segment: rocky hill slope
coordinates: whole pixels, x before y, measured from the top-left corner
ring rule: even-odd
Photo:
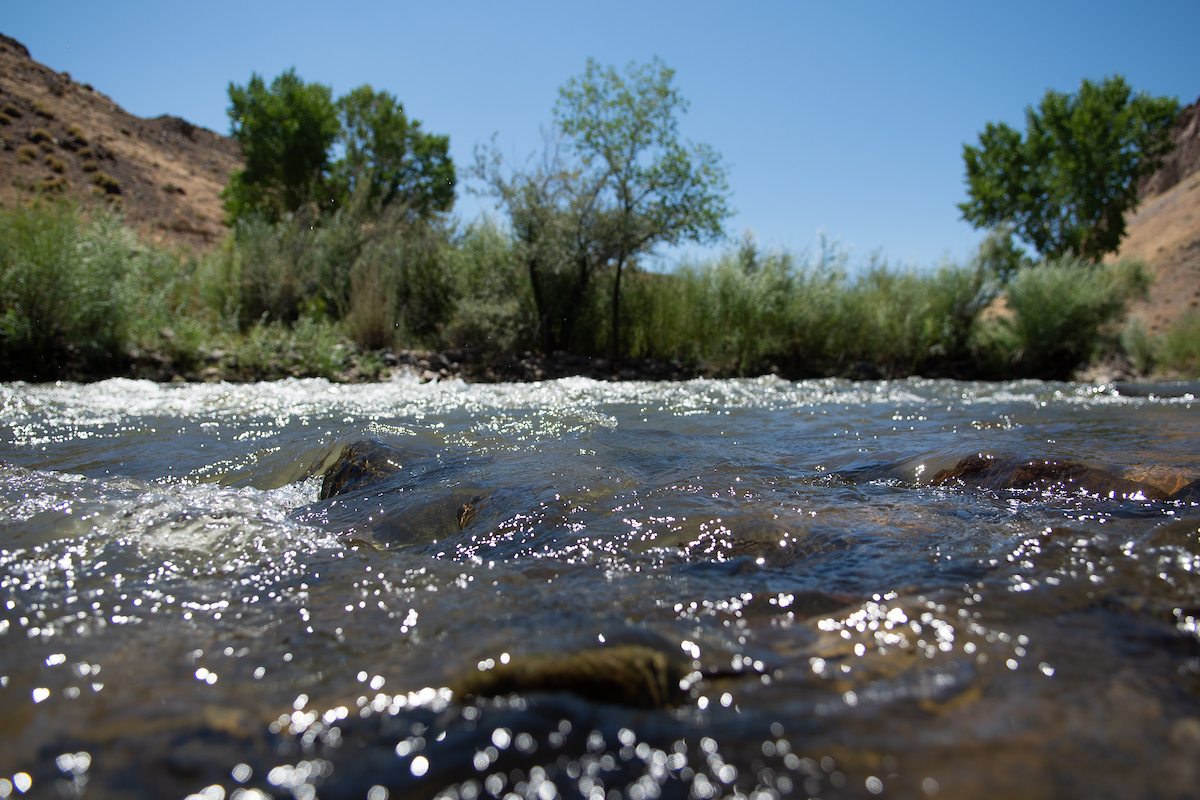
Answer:
[[[86,205],[109,202],[123,209],[127,222],[143,235],[157,240],[199,248],[211,247],[225,235],[219,194],[232,171],[240,166],[240,151],[236,141],[172,116],[142,119],[126,112],[103,93],[33,60],[23,44],[0,34],[0,203],[10,205],[36,191],[73,198]]]
[[[1141,184],[1141,202],[1127,220],[1127,235],[1117,256],[1143,259],[1156,279],[1148,299],[1135,305],[1130,312],[1141,318],[1151,333],[1163,333],[1181,314],[1200,311],[1200,99],[1182,111],[1172,134],[1176,147],[1161,169]]]

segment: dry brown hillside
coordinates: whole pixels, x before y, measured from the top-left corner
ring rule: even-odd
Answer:
[[[141,233],[156,239],[201,248],[215,244],[224,234],[220,193],[232,171],[240,167],[240,152],[236,141],[172,116],[143,119],[127,113],[104,94],[34,61],[23,44],[0,34],[0,204],[11,205],[36,191],[74,198],[85,204],[114,202],[124,210],[127,222]]]
[[[1176,148],[1159,171],[1141,185],[1141,202],[1127,221],[1127,236],[1117,257],[1136,257],[1144,260],[1156,279],[1148,300],[1135,304],[1130,313],[1141,318],[1152,333],[1162,333],[1183,313],[1200,311],[1200,99],[1183,110],[1172,134]]]

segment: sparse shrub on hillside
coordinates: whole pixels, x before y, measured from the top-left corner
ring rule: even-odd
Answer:
[[[9,117],[14,119],[23,117],[23,112],[13,103],[9,102],[4,104],[0,111]]]
[[[81,165],[81,170],[88,173],[93,173],[99,170],[99,164],[93,160],[86,160]]]
[[[88,141],[81,128],[77,125],[73,125],[68,128],[67,132],[71,137],[72,141],[79,145],[87,145]]]
[[[51,155],[47,155],[44,161],[45,165],[53,172],[62,174],[61,173],[65,172],[66,166],[65,162]]]
[[[31,142],[38,144],[44,142],[53,142],[53,137],[50,132],[43,128],[35,128],[27,134],[27,139]]]
[[[39,184],[42,191],[49,193],[64,193],[69,187],[69,181],[62,175],[44,177]]]
[[[1158,343],[1157,338],[1150,335],[1141,319],[1136,317],[1129,320],[1122,329],[1119,338],[1120,350],[1124,352],[1135,372],[1140,375],[1146,375],[1153,371],[1158,361]]]
[[[97,171],[92,174],[92,181],[93,185],[101,189],[107,194],[115,195],[121,193],[121,184],[119,180],[101,171]]]
[[[0,125],[6,126],[12,124],[12,118],[8,115],[0,111]]]
[[[37,115],[47,119],[54,119],[54,113],[43,103],[39,101],[33,103],[32,107],[32,111]]]
[[[1178,319],[1162,338],[1158,359],[1161,366],[1176,373],[1192,378],[1200,378],[1200,316],[1194,312],[1189,312]]]
[[[17,148],[17,158],[19,163],[30,163],[39,156],[39,151],[36,147],[29,145],[23,145]]]

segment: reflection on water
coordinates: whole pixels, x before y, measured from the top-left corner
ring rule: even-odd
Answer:
[[[306,380],[254,386],[168,386],[119,380],[90,385],[0,386],[0,796],[78,797],[514,798],[925,797],[1194,797],[1200,771],[1200,433],[1193,385],[1167,385],[1153,392],[1039,383],[709,381],[611,384],[573,379],[534,385],[391,384],[347,387]],[[341,474],[346,445],[369,455]]]

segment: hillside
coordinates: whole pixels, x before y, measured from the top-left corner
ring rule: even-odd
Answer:
[[[1172,134],[1176,148],[1159,171],[1142,183],[1140,195],[1142,200],[1127,222],[1127,235],[1117,257],[1135,257],[1144,260],[1156,279],[1148,300],[1135,304],[1130,313],[1141,318],[1151,333],[1163,333],[1181,314],[1200,311],[1200,99],[1183,110]]]
[[[146,120],[126,112],[103,93],[33,60],[23,44],[0,34],[0,204],[9,205],[36,190],[73,198],[84,204],[113,203],[123,209],[128,223],[144,236],[200,249],[215,244],[224,234],[220,193],[230,173],[240,165],[240,149],[234,140],[169,115]]]

